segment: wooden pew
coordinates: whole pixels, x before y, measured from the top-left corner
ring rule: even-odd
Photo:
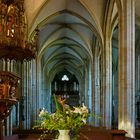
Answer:
[[[125,140],[125,136],[126,132],[122,130],[108,130],[104,128],[98,128],[90,126],[86,126],[80,130],[80,134],[78,140]]]

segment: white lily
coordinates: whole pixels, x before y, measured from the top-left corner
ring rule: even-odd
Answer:
[[[47,113],[48,115],[48,113],[47,109],[46,111],[44,107],[40,112],[39,115],[39,117],[44,117]]]

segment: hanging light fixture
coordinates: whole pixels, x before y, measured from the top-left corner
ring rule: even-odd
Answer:
[[[24,60],[30,60],[36,57],[37,45],[38,29],[35,30],[35,33],[33,37],[30,41],[28,41],[27,36],[27,27],[25,15],[23,6],[24,4],[24,0],[0,0],[0,58],[8,59],[13,60],[11,59],[23,61]]]

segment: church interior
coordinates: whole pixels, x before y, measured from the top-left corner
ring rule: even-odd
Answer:
[[[94,127],[102,127],[108,130],[122,130],[126,132],[125,136],[125,140],[132,139],[140,139],[140,37],[140,0],[52,0],[0,0],[0,130],[0,134],[1,140],[12,140],[12,137],[22,135],[21,136],[31,133],[35,122],[38,118],[38,114],[42,108],[46,108],[50,112],[55,112],[55,104],[53,100],[53,94],[67,99],[67,103],[71,106],[78,106],[84,104],[88,107],[89,111],[101,117],[101,119],[93,118],[88,122]],[[110,140],[117,140],[115,139],[107,139]]]

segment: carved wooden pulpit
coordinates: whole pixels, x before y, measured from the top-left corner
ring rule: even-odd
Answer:
[[[12,106],[16,104],[19,98],[18,89],[18,84],[20,79],[21,78],[9,72],[5,71],[0,71],[0,140],[3,140],[3,120],[7,118],[6,117],[10,115],[12,107]]]

